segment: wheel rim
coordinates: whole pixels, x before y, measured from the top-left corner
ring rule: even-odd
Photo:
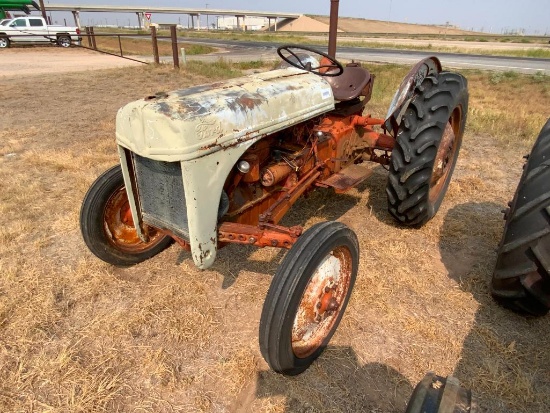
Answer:
[[[60,43],[62,47],[69,47],[71,43],[69,38],[64,37],[60,39]]]
[[[300,301],[293,324],[292,333],[292,350],[296,357],[305,358],[314,353],[324,342],[326,338],[330,335],[341,315],[349,289],[353,271],[351,251],[346,247],[342,246],[330,252],[316,268],[307,285]]]
[[[149,242],[143,242],[139,237],[135,228],[125,188],[121,187],[109,198],[106,204],[103,217],[104,223],[104,232],[109,243],[119,250],[129,253],[139,253],[149,249],[160,243],[165,236],[161,232],[151,227],[146,227],[149,238]]]
[[[434,204],[442,195],[447,183],[450,178],[451,174],[462,138],[460,134],[460,126],[462,119],[462,114],[461,110],[458,106],[451,115],[445,127],[440,143],[439,143],[430,180],[429,199],[430,203]]]
[[[0,48],[4,48],[7,47],[7,40],[4,38],[0,38]]]

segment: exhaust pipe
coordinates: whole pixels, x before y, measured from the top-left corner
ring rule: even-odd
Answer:
[[[339,4],[339,0],[331,0],[330,21],[329,34],[328,55],[335,59],[336,56],[336,46],[337,36],[338,22]]]

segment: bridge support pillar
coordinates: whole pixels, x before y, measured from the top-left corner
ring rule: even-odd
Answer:
[[[276,17],[273,18],[274,19],[274,28],[272,28],[272,18],[272,17],[267,16],[268,22],[268,31],[277,31],[277,22],[278,18]]]
[[[75,24],[79,29],[81,27],[80,18],[80,12],[76,10],[73,10],[72,13],[74,18]]]
[[[140,30],[144,28],[145,26],[145,20],[144,13],[142,12],[136,12],[137,17],[138,21],[138,25]]]
[[[245,16],[243,15],[236,15],[237,23],[237,30],[241,30],[245,31],[246,30],[245,21]],[[242,21],[241,19],[242,17]]]
[[[200,29],[200,15],[198,14],[190,14],[191,20],[191,28],[194,29],[195,29],[195,16],[197,20],[197,26],[199,31]]]

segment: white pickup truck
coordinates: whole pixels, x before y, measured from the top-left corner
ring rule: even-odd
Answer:
[[[18,17],[13,19],[6,25],[0,26],[0,48],[5,48],[9,47],[11,43],[55,43],[63,47],[68,47],[72,44],[78,44],[81,40],[80,33],[80,29],[76,27],[68,27],[57,25],[48,25],[42,17],[32,16],[30,17]]]

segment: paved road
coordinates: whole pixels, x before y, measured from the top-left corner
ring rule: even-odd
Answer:
[[[352,47],[338,47],[337,57],[341,59],[372,62],[406,64],[410,65],[427,56],[437,55],[445,67],[452,68],[463,68],[502,71],[513,71],[532,74],[537,72],[541,72],[550,75],[550,59],[532,58],[524,58],[467,54],[440,53],[406,50],[395,50]],[[277,59],[275,51],[278,44],[262,42],[247,42],[189,38],[180,38],[179,41],[190,43],[201,43],[226,49],[226,51],[210,55],[206,57],[190,57],[194,59],[206,60],[222,57],[232,60]]]
[[[348,59],[354,58],[359,60],[405,64],[413,64],[421,59],[435,54],[441,60],[443,67],[456,68],[462,68],[505,71],[513,71],[532,74],[538,72],[542,72],[550,75],[550,59],[528,58],[521,58],[501,56],[492,56],[468,54],[437,53],[403,50],[370,49],[352,48],[346,48],[344,47],[339,49],[338,56]]]

